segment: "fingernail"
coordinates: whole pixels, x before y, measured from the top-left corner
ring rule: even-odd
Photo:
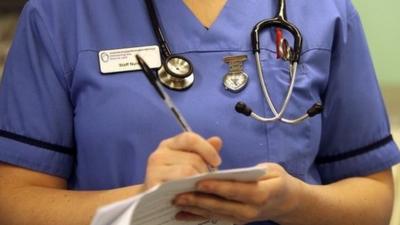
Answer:
[[[209,191],[210,190],[210,186],[206,184],[202,183],[201,183],[197,185],[197,190],[202,191]]]
[[[180,197],[173,202],[177,205],[185,205],[189,202],[188,201],[187,199],[183,197]]]

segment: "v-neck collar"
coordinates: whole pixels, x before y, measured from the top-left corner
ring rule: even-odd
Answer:
[[[182,0],[182,1],[187,8],[191,11],[195,18],[197,18],[198,22],[202,24],[202,26],[206,28],[206,29],[210,29],[212,26],[218,19],[224,9],[226,5],[228,0],[205,0],[200,2],[197,0]],[[206,5],[214,4],[211,6],[206,6]],[[211,11],[210,7],[214,7]],[[209,1],[205,4],[204,1]]]
[[[247,51],[251,50],[250,34],[255,24],[260,21],[275,14],[275,10],[270,11],[272,3],[270,1],[258,0],[253,0],[227,1],[218,18],[209,30],[205,29],[193,15],[191,11],[185,5],[182,0],[157,0],[155,6],[163,32],[172,51],[176,53],[206,51],[223,51],[228,50]],[[254,4],[259,5],[255,10]]]

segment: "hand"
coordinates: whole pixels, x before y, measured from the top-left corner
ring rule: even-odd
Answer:
[[[219,155],[219,150],[221,149],[222,143],[221,139],[217,137],[213,137],[206,140],[197,134],[189,132],[185,132],[171,138],[162,141],[154,152],[150,156],[148,160],[145,183],[145,188],[146,190],[156,185],[167,181],[179,179],[198,174],[208,172],[208,166],[217,167],[221,164],[221,159]]]
[[[271,163],[258,165],[266,169],[266,175],[257,182],[246,183],[231,181],[224,181],[212,180],[199,182],[197,186],[197,192],[181,194],[173,202],[183,210],[176,215],[177,219],[182,220],[192,220],[200,217],[216,219],[221,219],[232,222],[235,224],[244,224],[257,221],[263,221],[272,220],[276,222],[290,214],[300,204],[299,197],[304,187],[304,183],[288,174],[280,165]]]

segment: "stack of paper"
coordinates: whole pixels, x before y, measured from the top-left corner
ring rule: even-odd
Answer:
[[[194,191],[196,183],[202,180],[216,179],[225,180],[231,180],[247,182],[255,181],[265,174],[265,169],[254,167],[237,169],[217,171],[204,174],[175,181],[167,182],[137,196],[121,201],[100,208],[97,212],[91,224],[92,225],[205,225],[209,224],[226,225],[231,224],[223,221],[196,221],[198,222],[179,221],[175,220],[175,216],[180,210],[171,203],[177,194]]]

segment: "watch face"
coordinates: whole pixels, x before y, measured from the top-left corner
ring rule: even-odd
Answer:
[[[247,55],[232,55],[224,57],[224,62],[228,64],[229,66],[229,71],[224,77],[224,85],[226,90],[233,92],[239,92],[245,88],[248,82],[248,75],[244,72],[244,68],[243,66],[245,61],[247,61]]]
[[[225,75],[224,79],[224,83],[225,89],[226,89],[233,92],[239,92],[245,88],[248,82],[248,76],[246,73],[242,72],[243,73],[229,73]]]

